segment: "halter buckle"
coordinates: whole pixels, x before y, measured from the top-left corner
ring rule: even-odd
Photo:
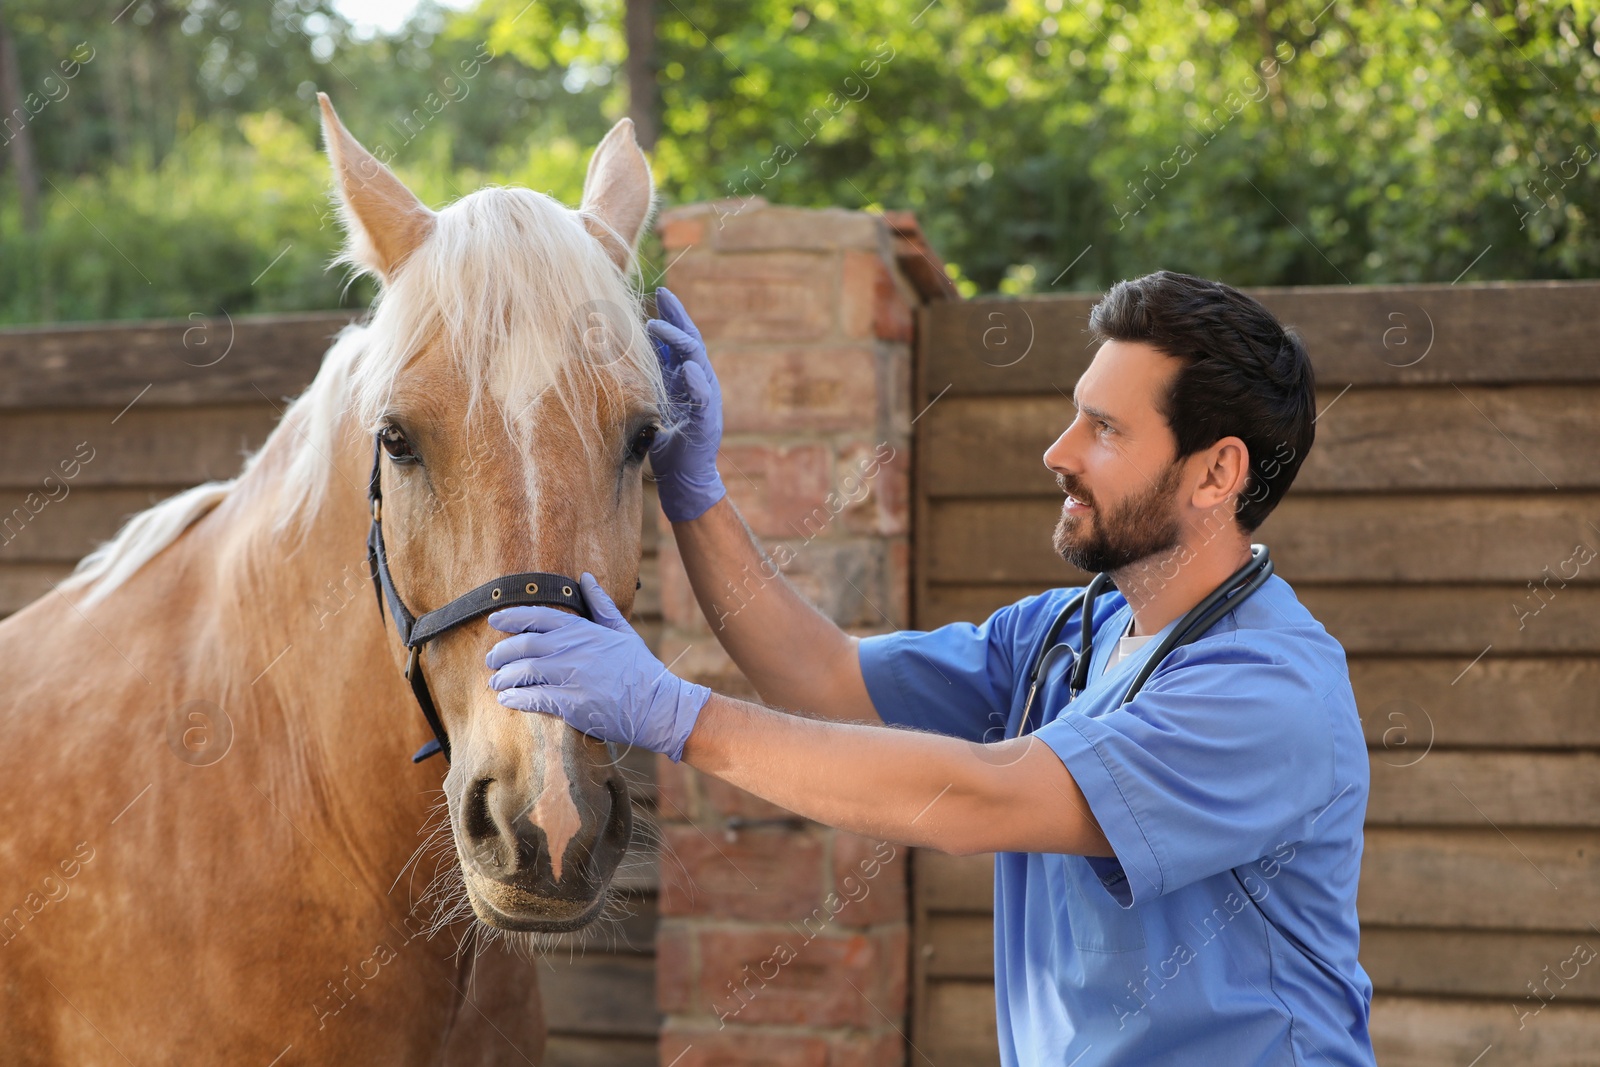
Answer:
[[[372,501],[372,515],[374,523],[381,522],[381,498],[374,498]]]
[[[409,681],[413,679],[418,659],[418,646],[412,646],[409,650],[408,658],[404,671],[404,677]]]

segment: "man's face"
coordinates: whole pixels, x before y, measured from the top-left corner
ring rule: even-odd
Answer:
[[[1175,459],[1176,441],[1157,405],[1180,368],[1180,362],[1143,343],[1107,341],[1077,383],[1073,399],[1078,410],[1075,420],[1043,456],[1067,497],[1054,534],[1054,547],[1068,563],[1086,572],[1115,571],[1178,546],[1183,532],[1177,496],[1185,465]]]

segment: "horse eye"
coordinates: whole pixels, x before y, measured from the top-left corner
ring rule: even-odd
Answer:
[[[386,424],[379,432],[382,448],[392,461],[399,463],[416,463],[418,458],[402,431],[392,424]]]
[[[654,425],[647,425],[637,432],[630,445],[629,454],[631,460],[642,462],[658,433],[660,429]]]

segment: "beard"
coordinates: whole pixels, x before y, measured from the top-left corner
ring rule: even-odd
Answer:
[[[1123,502],[1113,509],[1103,509],[1081,493],[1081,487],[1058,474],[1057,481],[1063,492],[1093,505],[1086,514],[1070,515],[1064,510],[1054,532],[1053,547],[1069,565],[1090,573],[1115,572],[1155,555],[1175,549],[1181,541],[1182,526],[1175,514],[1173,497],[1181,475],[1180,463],[1171,463],[1146,491]]]

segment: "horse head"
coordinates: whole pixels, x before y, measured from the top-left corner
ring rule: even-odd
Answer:
[[[642,300],[632,286],[636,244],[652,208],[653,182],[628,120],[618,122],[591,157],[580,209],[527,189],[488,187],[433,212],[345,129],[324,95],[323,128],[348,241],[342,260],[377,279],[380,289],[362,349],[349,364],[350,428],[376,445],[388,563],[397,592],[418,616],[497,576],[532,571],[595,575],[625,613],[631,612],[638,571],[643,494],[642,464],[666,407],[659,366],[643,328]],[[551,717],[506,709],[487,686],[486,653],[500,634],[479,617],[429,642],[418,653],[451,749],[444,789],[455,850],[472,910],[485,924],[509,931],[560,931],[582,927],[603,911],[610,882],[629,843],[632,821],[628,790],[612,749]],[[405,653],[391,628],[385,638],[398,658]]]

